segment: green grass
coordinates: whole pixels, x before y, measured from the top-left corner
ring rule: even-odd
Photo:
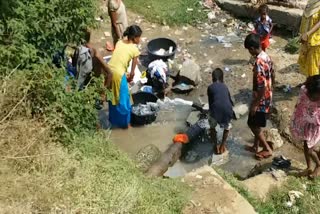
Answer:
[[[0,176],[0,207],[1,213],[133,213],[142,214],[157,213],[161,214],[174,213],[180,213],[189,196],[189,189],[181,182],[171,179],[157,178],[153,179],[145,177],[128,157],[117,149],[115,145],[107,141],[104,133],[84,133],[80,136],[74,136],[74,141],[67,149],[60,144],[56,144],[50,136],[49,129],[35,121],[19,121],[11,121],[0,128]],[[6,129],[5,136],[3,134]]]
[[[297,54],[299,52],[300,46],[299,37],[294,38],[289,40],[287,45],[285,47],[285,51],[291,54]]]
[[[251,195],[249,191],[231,174],[226,172],[221,169],[216,167],[215,170],[249,202],[255,209],[258,213],[267,214],[279,214],[277,213],[286,214],[297,213],[301,214],[308,213],[316,214],[320,213],[320,207],[318,206],[320,197],[320,180],[310,181],[306,179],[293,177],[289,177],[288,181],[283,185],[281,187],[270,192],[265,203]],[[289,197],[288,195],[289,191],[297,191],[302,192],[304,196],[298,199],[296,199],[296,203],[292,207],[288,207],[285,203],[289,201]]]
[[[203,20],[206,18],[206,14],[203,9],[198,0],[174,0],[176,1],[168,0],[147,0],[149,1],[141,0],[125,0],[126,7],[134,12],[143,16],[148,20],[152,22],[157,22],[163,24],[174,25],[193,24],[199,20]],[[193,11],[187,11],[188,8],[193,9]]]

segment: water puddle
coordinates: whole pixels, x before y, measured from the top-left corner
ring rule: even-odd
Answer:
[[[245,150],[244,146],[253,142],[253,136],[246,124],[246,115],[240,119],[233,122],[233,127],[227,143],[228,152],[223,155],[213,155],[213,147],[207,135],[201,136],[194,142],[183,147],[181,159],[171,167],[168,170],[164,175],[170,177],[180,177],[193,170],[202,166],[210,164],[217,165],[226,171],[234,174],[243,179],[247,177],[253,167],[260,162],[255,159],[253,154]],[[113,130],[111,136],[111,140],[123,151],[129,154],[130,157],[134,158],[137,152],[142,148],[150,144],[157,146],[162,153],[172,144],[172,139],[175,134],[183,132],[187,129],[186,120],[192,110],[190,107],[182,106],[178,108],[166,111],[160,111],[155,123],[141,127],[134,127],[127,130]],[[288,144],[275,152],[275,155],[284,155],[289,158],[303,161],[303,154],[292,145]],[[185,160],[188,152],[197,156],[195,162],[190,163]],[[218,129],[218,139],[221,139],[223,130]],[[268,128],[272,127],[271,121]],[[272,162],[272,159],[266,161]]]

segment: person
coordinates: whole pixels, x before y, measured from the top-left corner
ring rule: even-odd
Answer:
[[[309,0],[303,14],[301,22],[300,31],[301,36],[300,39],[301,45],[299,57],[298,62],[299,63],[301,72],[306,76],[312,76],[320,73],[318,68],[320,64],[320,29],[319,31],[320,25],[320,0]]]
[[[108,13],[111,19],[111,28],[112,30],[113,44],[115,48],[117,42],[121,39],[122,39],[125,29],[129,26],[128,25],[126,10],[125,6],[122,0],[108,0]]]
[[[93,46],[90,42],[91,38],[91,32],[88,30],[86,30],[85,33],[84,43],[76,50],[72,59],[72,64],[76,67],[77,73],[76,77],[79,90],[83,90],[89,83],[93,75],[97,77],[103,74],[104,76],[104,85],[107,89],[111,87],[112,74],[109,67],[106,63],[103,58]]]
[[[302,174],[303,175],[309,176],[312,178],[320,176],[320,152],[316,152],[315,148],[318,143],[320,139],[320,75],[314,75],[316,76],[309,77],[300,89],[300,93],[291,122],[290,129],[293,137],[304,142],[304,154],[306,160],[307,168]],[[312,171],[311,164],[311,160],[315,161],[316,167]]]
[[[228,87],[224,83],[223,77],[223,72],[220,68],[216,68],[212,73],[212,84],[208,87],[207,92],[208,97],[209,109],[210,114],[209,115],[210,133],[212,142],[215,148],[217,154],[223,154],[226,150],[226,143],[231,127],[232,127],[231,120],[235,118],[233,110],[233,104]],[[224,129],[222,141],[220,145],[218,144],[217,139],[216,127],[218,124]]]
[[[247,150],[256,153],[256,158],[260,159],[267,158],[272,156],[272,148],[266,141],[262,128],[266,126],[268,114],[270,113],[270,109],[272,102],[272,62],[270,58],[261,48],[260,39],[259,35],[254,34],[250,34],[245,38],[244,46],[255,59],[255,62],[253,68],[253,96],[250,108],[250,112],[248,118],[248,125],[255,136],[254,141],[253,147],[248,147]],[[263,147],[262,151],[258,151],[260,145]]]
[[[124,33],[125,39],[118,42],[115,49],[109,62],[109,66],[113,74],[112,85],[112,93],[113,97],[109,103],[109,119],[113,127],[128,128],[129,126],[131,115],[131,98],[128,85],[133,79],[136,66],[138,62],[138,58],[140,54],[139,50],[137,46],[140,42],[140,38],[142,34],[142,31],[140,27],[136,25],[133,25],[128,27]],[[129,64],[132,59],[132,64],[130,74],[126,72]]]
[[[267,5],[266,4],[262,4],[258,9],[260,16],[255,22],[255,33],[257,33],[260,37],[260,42],[262,50],[265,51],[270,45],[270,37],[273,27],[272,19],[268,16],[269,9]]]

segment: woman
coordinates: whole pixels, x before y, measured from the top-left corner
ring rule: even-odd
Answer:
[[[313,76],[319,74],[320,56],[320,29],[319,31],[320,25],[320,0],[309,0],[304,12],[302,19],[300,28],[301,38],[301,43],[302,43],[298,62],[300,65],[301,71],[304,75],[309,76]]]
[[[111,21],[112,27],[111,25],[113,41],[114,47],[120,38],[121,39],[122,39],[124,31],[128,26],[126,10],[124,3],[123,4],[122,0],[108,0],[108,12],[111,19]]]
[[[113,97],[109,103],[109,119],[113,127],[128,128],[130,122],[131,116],[131,98],[129,90],[128,83],[132,81],[134,76],[134,72],[138,62],[138,57],[140,54],[139,50],[137,46],[140,42],[140,38],[142,34],[142,31],[138,25],[132,25],[126,29],[123,35],[128,39],[123,40],[119,40],[113,53],[109,63],[109,66],[113,75],[112,83],[111,84]],[[132,60],[131,72],[128,75],[126,72],[128,67],[131,60]]]

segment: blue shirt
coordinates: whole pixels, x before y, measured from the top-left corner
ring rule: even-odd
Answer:
[[[210,115],[212,117],[216,120],[219,125],[227,125],[232,121],[230,120],[235,119],[233,109],[233,103],[230,96],[230,93],[227,87],[224,83],[217,81],[210,85],[207,90],[208,99]]]
[[[268,16],[266,18],[266,22],[264,23],[261,21],[261,17],[260,17],[255,21],[257,28],[256,30],[258,35],[262,36],[263,37],[271,33],[272,19]]]

